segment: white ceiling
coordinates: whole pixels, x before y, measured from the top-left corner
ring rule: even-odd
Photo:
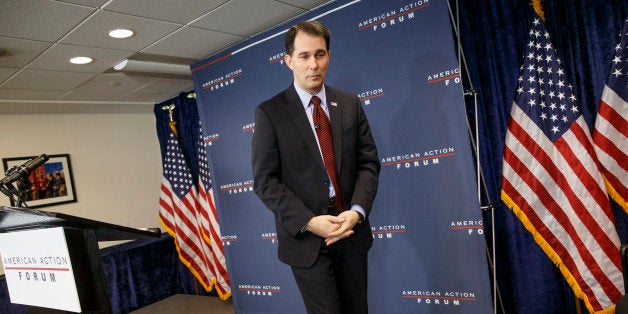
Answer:
[[[31,113],[121,113],[152,112],[153,105],[177,96],[181,92],[194,90],[191,77],[119,72],[112,67],[126,59],[189,65],[254,35],[330,1],[326,0],[108,0],[0,0],[0,49],[9,52],[4,56],[0,56],[0,114]],[[135,31],[136,35],[127,39],[114,39],[108,36],[109,31],[117,28],[126,28]],[[86,65],[69,64],[69,58],[79,55],[91,56],[95,61]]]

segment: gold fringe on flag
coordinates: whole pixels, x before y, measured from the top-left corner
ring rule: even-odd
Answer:
[[[200,283],[207,292],[212,292],[216,287],[216,291],[220,299],[224,301],[228,299],[232,296],[232,292],[230,291],[226,293],[221,292],[221,290],[217,288],[217,280],[214,276],[208,284],[199,273],[191,266],[191,262],[186,259],[181,253],[181,249],[177,241],[174,241],[179,258],[179,259],[192,273],[196,280],[195,284]],[[164,222],[160,216],[158,219],[162,227],[175,239],[177,239],[177,235],[175,231],[169,228]],[[197,289],[197,295],[198,293],[198,287]]]
[[[615,305],[609,307],[600,311],[596,312],[593,311],[593,307],[587,296],[577,282],[573,275],[565,265],[558,254],[540,233],[526,215],[524,211],[520,208],[503,189],[501,192],[501,198],[507,207],[511,209],[524,226],[532,235],[535,241],[550,259],[559,269],[572,289],[576,298],[582,300],[589,313],[602,314],[613,314],[615,311]]]
[[[612,199],[622,207],[627,214],[628,212],[628,201],[618,192],[617,191],[609,181],[603,176],[604,181],[607,189],[608,194],[610,195]]]
[[[544,23],[545,21],[545,19],[542,4],[542,0],[532,0],[532,3],[531,3],[535,11]]]

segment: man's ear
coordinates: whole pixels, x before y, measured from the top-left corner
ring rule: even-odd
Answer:
[[[292,61],[292,57],[290,55],[286,54],[285,56],[284,54],[284,60],[287,66],[292,70],[293,70]]]

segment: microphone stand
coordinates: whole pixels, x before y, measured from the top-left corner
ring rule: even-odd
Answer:
[[[6,185],[10,188],[8,189],[17,196],[17,201],[16,199],[15,207],[22,208],[26,208],[28,207],[25,202],[24,200],[25,196],[25,194],[21,189],[19,190],[15,188],[13,184],[8,184]]]
[[[26,208],[28,207],[24,200],[24,193],[15,188],[15,187],[12,183],[8,183],[0,182],[0,191],[4,194],[9,197],[11,205],[12,206],[20,208]],[[16,171],[17,167],[13,167],[6,172],[7,176]]]
[[[14,198],[14,194],[7,188],[3,185],[5,184],[0,184],[0,192],[1,192],[7,196],[8,196],[12,204],[14,204],[16,203]]]
[[[27,206],[23,199],[23,193],[21,193],[11,184],[1,184],[0,187],[0,191],[4,194],[8,196],[13,207],[26,208]]]

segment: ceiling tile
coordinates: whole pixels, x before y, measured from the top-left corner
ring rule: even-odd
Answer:
[[[141,93],[131,93],[118,98],[117,97],[116,101],[122,101],[145,102],[150,102],[159,103],[167,100],[177,95],[172,96],[169,94],[157,94],[149,93],[151,94],[145,93],[147,94]]]
[[[33,69],[24,69],[12,78],[4,83],[1,87],[4,88],[27,89],[58,90],[68,90],[72,89],[93,77],[95,74],[87,73],[53,71]]]
[[[150,83],[139,89],[135,92],[142,93],[179,93],[185,91],[190,91],[194,89],[193,82],[191,79],[187,80],[183,79],[174,79],[162,78]]]
[[[255,1],[245,0],[233,0],[208,14],[196,21],[190,24],[191,26],[243,36],[250,36],[267,29],[276,24],[276,21],[283,21],[306,11],[296,7],[272,0],[259,0]]]
[[[0,114],[8,105],[18,108],[11,112],[116,112],[120,110],[136,110],[138,104],[148,113],[152,112],[153,105],[194,89],[191,80],[112,71],[112,67],[124,59],[181,64],[190,64],[216,53],[251,36],[331,1],[325,0],[96,0],[0,0],[0,48],[10,51],[8,55],[0,58]],[[133,29],[137,34],[129,39],[118,40],[108,37],[108,30],[122,27]],[[82,66],[70,65],[66,60],[77,54],[85,54],[95,59],[94,63]]]
[[[214,9],[229,0],[153,0],[149,1],[125,0],[114,0],[107,5],[104,10],[138,16],[142,16],[159,20],[185,24],[193,20]],[[166,11],[164,8],[168,8]]]
[[[324,4],[331,1],[327,0],[292,0],[288,3],[297,7],[305,9],[310,10]]]
[[[77,91],[73,91],[57,99],[61,100],[82,101],[111,101],[118,97],[123,95],[126,93],[102,92],[97,92]]]
[[[111,68],[117,64],[123,61],[134,53],[129,51],[107,49],[79,46],[71,45],[57,44],[50,49],[27,66],[27,68],[77,72],[100,73]],[[78,65],[69,63],[70,57],[83,56],[91,57],[94,61],[90,64]]]
[[[75,89],[78,91],[94,91],[103,92],[126,93],[131,92],[147,84],[156,80],[157,78],[152,77],[130,76],[116,73],[114,74],[101,74]]]
[[[61,0],[59,1],[77,4],[91,7],[95,7],[94,8],[102,6],[104,3],[108,1],[109,0]]]
[[[146,53],[175,56],[195,59],[199,60],[232,44],[244,39],[244,37],[236,36],[218,32],[186,26],[160,41],[141,51]]]
[[[0,67],[0,83],[4,82],[14,74],[20,70],[19,68],[12,68],[4,67]]]
[[[61,43],[103,48],[134,51],[140,50],[144,48],[181,27],[181,25],[172,23],[111,12],[105,11],[100,11],[91,17],[77,28],[60,41]],[[135,35],[126,39],[117,39],[111,38],[108,34],[109,31],[118,28],[126,28],[134,31]]]
[[[42,0],[2,0],[0,3],[0,36],[47,41],[52,42],[57,40],[91,14],[95,9],[79,6],[72,4]]]
[[[12,38],[0,36],[0,47],[9,53],[5,56],[0,58],[0,66],[18,67],[22,67],[24,66],[34,59],[52,45],[52,43],[39,41]]]
[[[0,88],[0,99],[7,100],[54,100],[56,99],[65,93],[65,91],[43,90],[14,89],[10,89]]]

